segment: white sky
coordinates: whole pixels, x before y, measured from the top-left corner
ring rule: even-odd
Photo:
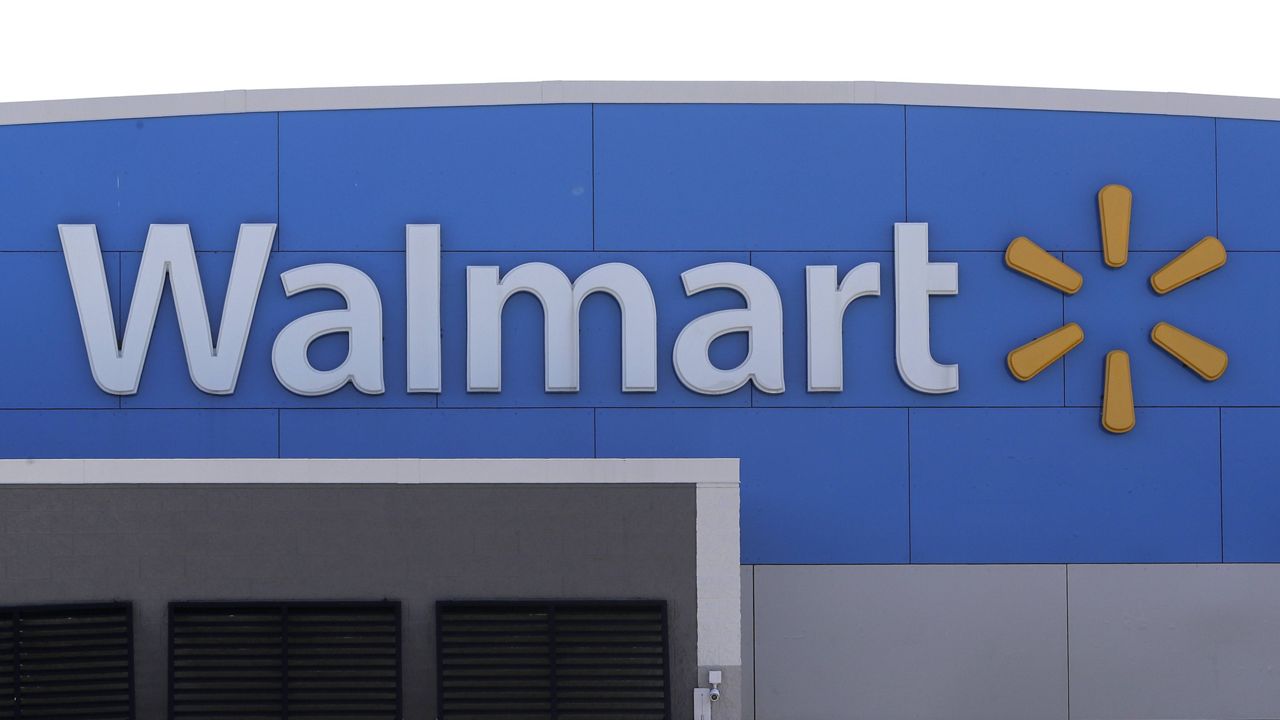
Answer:
[[[446,3],[369,0],[294,2],[266,0],[153,1],[147,0],[11,0],[0,3],[0,101],[262,88],[551,80],[874,80],[1144,90],[1280,97],[1280,4],[1256,0],[1095,1],[891,0],[863,3],[804,0],[670,1],[452,0]]]

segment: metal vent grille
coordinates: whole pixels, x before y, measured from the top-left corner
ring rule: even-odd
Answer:
[[[175,603],[170,606],[170,718],[186,720],[318,720],[336,718],[347,720],[395,720],[401,717],[400,606],[397,602],[363,603]]]
[[[134,713],[132,674],[132,609],[127,603],[67,606],[32,606],[0,608],[0,718],[56,720],[132,720]]]
[[[442,602],[437,604],[437,701],[440,720],[490,719],[494,718],[564,720],[656,720],[670,717],[667,618],[664,602],[573,602]]]

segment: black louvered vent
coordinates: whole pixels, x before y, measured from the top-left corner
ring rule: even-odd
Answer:
[[[438,713],[440,720],[467,720],[471,718],[633,720],[659,720],[670,716],[666,605],[662,602],[442,602],[437,604],[437,651]]]
[[[313,720],[339,718],[346,720],[396,720],[401,717],[400,606],[395,602],[349,603],[175,603],[170,606],[170,718],[186,720]]]
[[[128,603],[67,606],[32,606],[0,608],[0,718],[56,720],[131,720],[134,716],[132,674],[132,610]]]

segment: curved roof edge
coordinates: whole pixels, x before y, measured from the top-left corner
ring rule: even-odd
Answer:
[[[1106,112],[1274,120],[1280,120],[1280,99],[1174,93],[880,82],[632,81],[548,81],[534,82],[227,91],[160,95],[0,103],[0,125],[153,117],[283,111],[579,103],[612,103],[885,104]]]

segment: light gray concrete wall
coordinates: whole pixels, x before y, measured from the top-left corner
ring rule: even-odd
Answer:
[[[0,490],[0,604],[132,600],[135,606],[138,718],[164,718],[166,704],[167,602],[174,600],[398,599],[403,602],[405,718],[434,717],[434,602],[438,599],[495,598],[655,598],[669,601],[674,717],[688,717],[697,664],[697,605],[695,541],[695,488],[691,485],[365,485],[1,485]]]
[[[755,620],[754,601],[754,566],[742,566],[742,613],[741,617],[742,625],[741,637],[743,645],[742,664],[741,715],[744,720],[748,720],[755,717],[754,691],[755,687],[755,650],[754,627]]]
[[[757,718],[800,720],[839,718],[968,718],[1026,720],[1033,718],[1067,719],[1065,569],[1061,566],[756,566],[755,571],[755,710]]]
[[[1073,718],[1251,719],[1280,717],[1280,565],[1203,564],[1142,566],[1102,565],[1070,567],[1071,706]]]
[[[810,718],[993,718],[1097,720],[1105,719],[1280,718],[1280,564],[1208,564],[1200,565],[1047,565],[749,566],[742,568],[744,719],[795,720]]]

